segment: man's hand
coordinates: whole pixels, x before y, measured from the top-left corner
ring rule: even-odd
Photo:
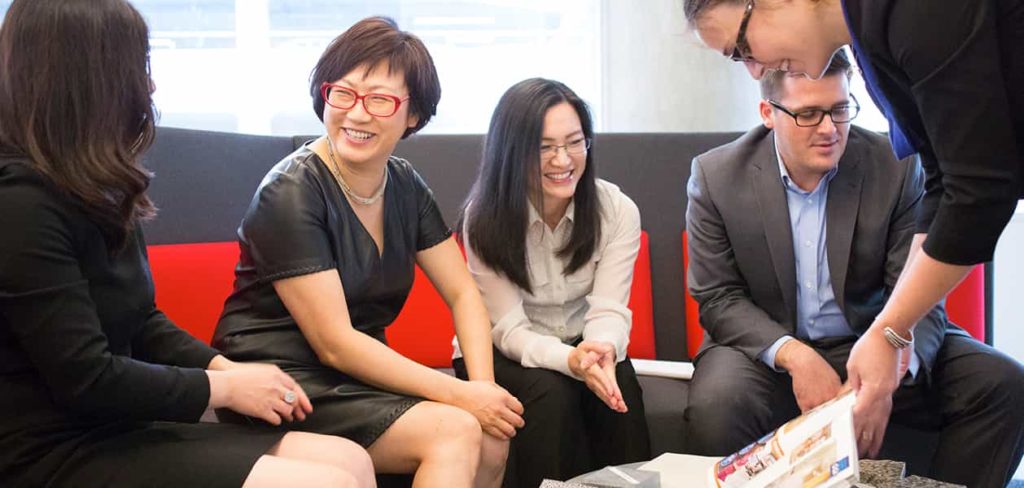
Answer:
[[[842,386],[839,377],[833,369],[815,350],[796,339],[787,341],[776,354],[776,364],[787,370],[792,377],[793,389],[794,394],[802,413],[810,410],[836,397],[839,393]]]
[[[881,328],[873,325],[856,343],[851,351],[847,364],[849,384],[857,393],[857,399],[854,409],[854,423],[860,455],[871,458],[876,457],[881,447],[892,407],[892,395],[898,386],[901,368],[900,353],[888,343],[881,332]],[[909,355],[906,360],[909,365]]]

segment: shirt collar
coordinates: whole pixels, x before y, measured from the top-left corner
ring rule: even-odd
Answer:
[[[528,233],[535,236],[538,240],[542,235],[545,224],[541,215],[540,214],[531,202],[528,205]],[[574,198],[568,205],[565,212],[556,229],[561,226],[567,220],[570,222],[574,222]]]
[[[804,194],[809,195],[817,192],[821,189],[828,186],[828,184],[838,171],[838,165],[825,174],[815,189],[811,191],[805,191],[794,183],[792,181],[787,168],[785,167],[782,156],[778,148],[777,136],[772,136],[777,138],[774,141],[774,148],[782,181],[785,187],[791,190]]]

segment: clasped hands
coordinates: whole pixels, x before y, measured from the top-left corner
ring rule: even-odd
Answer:
[[[625,413],[629,410],[623,399],[616,377],[616,351],[614,345],[604,342],[584,340],[573,349],[567,360],[569,368],[576,377],[582,379],[591,391],[611,409],[620,413]]]

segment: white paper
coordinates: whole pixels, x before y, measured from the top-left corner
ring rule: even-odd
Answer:
[[[630,358],[637,375],[663,377],[688,380],[692,378],[694,367],[691,362],[656,360],[634,359]]]

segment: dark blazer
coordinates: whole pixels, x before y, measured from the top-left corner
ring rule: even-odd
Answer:
[[[870,63],[877,79],[875,85],[893,107],[890,115],[916,144],[927,178],[926,193],[916,230],[930,234],[923,247],[929,255],[941,261],[956,264],[972,264],[991,260],[997,240],[1022,194],[1022,175],[1024,171],[1024,0],[843,0],[851,33],[862,49],[859,64]]]
[[[760,125],[731,143],[695,157],[688,185],[689,204],[685,215],[689,249],[688,288],[700,306],[701,325],[707,330],[701,352],[720,344],[735,347],[753,359],[784,335],[796,335],[796,276],[791,223],[772,132]],[[923,172],[913,159],[896,160],[887,139],[876,133],[852,126],[846,151],[830,184],[826,204],[826,247],[835,299],[855,334],[864,333],[885,304],[902,270],[914,232],[914,214],[923,193]],[[948,324],[942,304],[931,310],[917,325],[915,346],[924,371],[929,372],[947,331],[963,334],[958,327]]]

